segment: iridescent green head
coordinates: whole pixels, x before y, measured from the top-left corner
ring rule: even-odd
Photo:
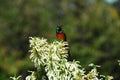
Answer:
[[[62,25],[58,25],[56,28],[56,33],[62,33],[63,31],[61,27],[62,27]]]

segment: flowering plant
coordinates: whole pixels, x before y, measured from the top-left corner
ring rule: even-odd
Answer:
[[[84,68],[82,68],[79,62],[74,60],[73,61],[69,61],[67,60],[68,56],[68,47],[64,47],[69,44],[68,43],[63,41],[53,41],[53,43],[49,44],[48,43],[46,39],[42,38],[41,39],[37,37],[31,37],[30,40],[30,49],[31,47],[30,51],[31,55],[30,56],[31,61],[34,63],[35,68],[37,68],[37,71],[31,71],[31,75],[28,75],[26,78],[26,80],[104,80],[102,79],[108,80],[112,80],[113,78],[114,77],[101,75],[97,72],[97,67],[99,67],[99,66],[92,64],[88,65],[92,67],[92,68],[87,74]],[[21,77],[14,78],[16,77],[12,77],[13,80],[19,80],[20,78]]]

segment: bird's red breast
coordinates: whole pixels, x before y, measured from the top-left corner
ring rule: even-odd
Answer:
[[[56,35],[58,39],[63,40],[65,40],[65,34],[63,33],[57,33]]]

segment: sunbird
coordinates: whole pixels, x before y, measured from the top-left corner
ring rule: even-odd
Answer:
[[[60,26],[57,26],[56,31],[56,35],[59,40],[67,41],[66,40],[66,35],[62,29],[62,25],[58,25]]]
[[[57,26],[56,31],[56,35],[59,40],[68,41],[66,39],[66,35],[63,30],[62,27],[62,25],[58,25],[60,26]],[[68,52],[68,60],[71,61],[71,57],[69,48],[67,48]],[[68,45],[63,46],[66,47],[68,47]]]

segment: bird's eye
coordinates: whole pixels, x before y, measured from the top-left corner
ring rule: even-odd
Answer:
[[[61,28],[56,28],[56,30],[61,31]]]
[[[61,28],[57,29],[60,31],[61,31]]]

